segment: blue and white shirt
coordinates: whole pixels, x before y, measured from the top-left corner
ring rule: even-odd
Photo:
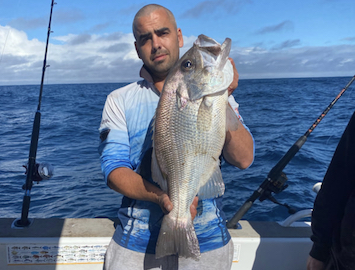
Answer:
[[[159,101],[159,92],[155,87],[149,74],[142,67],[141,74],[144,80],[133,83],[118,89],[109,94],[104,107],[100,129],[101,143],[99,147],[101,166],[106,182],[109,174],[116,168],[125,167],[132,169],[148,181],[154,184],[150,172],[151,143],[152,133],[149,128]],[[145,253],[154,253],[162,219],[164,215],[159,205],[151,202],[134,200],[124,196],[118,212],[120,223],[117,227],[113,239],[121,246],[134,251]],[[205,252],[219,248],[227,244],[231,238],[226,227],[225,216],[222,210],[222,197],[218,198],[199,201],[197,209],[198,213],[193,222],[200,246],[200,251]],[[240,120],[242,120],[238,112],[238,105],[231,95],[229,101]]]

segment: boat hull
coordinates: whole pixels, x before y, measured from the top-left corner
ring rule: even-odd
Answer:
[[[0,218],[0,269],[42,270],[91,270],[102,269],[104,254],[114,232],[117,220],[106,218],[84,219],[34,219],[31,227],[18,229],[11,228],[14,219],[8,218]],[[305,269],[307,257],[312,244],[310,240],[311,230],[309,224],[299,223],[303,226],[284,227],[276,222],[251,222],[240,220],[241,229],[229,229],[234,245],[234,259],[232,269],[254,270],[277,269],[282,270]]]

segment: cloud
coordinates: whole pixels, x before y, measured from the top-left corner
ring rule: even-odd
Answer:
[[[82,34],[78,35],[73,35],[71,39],[68,42],[68,44],[73,45],[79,45],[85,43],[90,42],[91,38],[91,35],[87,34]]]
[[[131,4],[131,5],[126,8],[122,8],[117,11],[120,14],[125,15],[130,14],[134,16],[145,4],[140,3],[132,4],[131,3],[133,2],[133,1],[129,4]]]
[[[112,33],[101,36],[101,39],[107,41],[118,41],[125,37],[125,34],[124,34],[120,32],[116,32]]]
[[[112,24],[108,22],[102,24],[98,24],[89,29],[88,33],[89,32],[92,33],[99,32],[107,28]]]
[[[83,12],[77,9],[69,9],[61,8],[57,10],[56,10],[52,18],[52,19],[55,23],[62,24],[71,24],[75,22],[81,21],[81,20],[85,19]],[[45,19],[48,20],[48,18]]]
[[[48,16],[43,17],[31,18],[26,18],[20,17],[10,21],[10,22],[7,24],[13,28],[23,30],[31,30],[39,28],[47,27],[48,25]],[[71,23],[80,21],[85,18],[82,12],[82,11],[74,9],[57,9],[52,17],[53,21],[62,25],[65,24],[71,24]]]
[[[187,10],[179,17],[184,18],[197,18],[205,16],[209,16],[209,17],[213,14],[215,14],[221,11],[225,14],[234,14],[240,11],[241,8],[246,4],[252,2],[249,0],[238,0],[234,1],[230,0],[206,0]]]
[[[294,27],[292,22],[288,20],[287,20],[278,24],[265,27],[257,31],[256,34],[265,34],[275,32],[279,32],[283,30],[292,30],[293,28]]]
[[[288,48],[281,50],[270,50],[250,48],[239,48],[232,51],[231,56],[234,60],[241,78],[282,78],[305,77],[352,76],[355,69],[355,55],[352,53],[355,49],[355,45],[337,45],[339,46],[321,47],[310,47]]]
[[[300,39],[296,39],[294,40],[289,40],[282,42],[283,43],[277,45],[272,48],[272,50],[281,50],[287,48],[289,48],[297,46],[301,44]]]
[[[133,43],[134,39],[132,34],[126,34],[118,33],[99,35],[77,35],[71,34],[64,36],[55,36],[51,38],[48,50],[47,63],[51,66],[46,72],[46,77],[51,79],[51,83],[57,83],[104,82],[113,82],[132,81],[139,78],[139,70],[141,66],[141,62],[136,53],[135,48]],[[25,32],[9,27],[4,27],[0,26],[0,42],[8,36],[6,44],[0,43],[0,51],[4,51],[1,58],[0,65],[0,85],[7,84],[37,84],[41,75],[45,43],[35,39],[29,40]],[[61,42],[54,44],[52,40]]]
[[[51,37],[48,50],[47,63],[51,66],[46,71],[45,83],[86,83],[131,82],[139,79],[139,73],[142,63],[135,51],[133,35],[119,32],[109,34],[95,35],[75,35],[55,36]],[[252,78],[266,78],[324,76],[353,76],[348,72],[355,72],[355,44],[346,44],[335,46],[313,47],[302,47],[300,41],[296,39],[285,41],[268,50],[259,46],[249,47],[233,47],[230,55],[235,61],[241,79]],[[29,39],[25,32],[16,29],[8,26],[0,26],[0,85],[15,84],[39,84],[41,76],[45,43],[34,39]],[[195,36],[184,37],[184,46],[181,50],[181,55],[187,51],[195,40]]]
[[[180,50],[180,56],[181,56],[185,53],[192,47],[194,42],[197,38],[196,36],[191,36],[187,37],[185,36],[183,37],[184,43],[183,49],[182,47]]]
[[[355,37],[345,37],[347,38],[343,38],[342,41],[344,41],[355,42]]]
[[[48,19],[40,18],[26,19],[21,17],[10,21],[8,24],[10,26],[17,29],[26,30],[39,28],[47,25],[48,23]]]
[[[111,53],[116,53],[120,51],[127,52],[129,52],[132,48],[133,47],[129,44],[125,43],[118,43],[111,45],[107,47],[100,49],[100,52]]]
[[[36,39],[28,40],[26,33],[24,32],[8,26],[4,27],[0,25],[0,41],[5,41],[1,45],[1,51],[3,56],[9,55],[20,56],[27,56],[32,55],[39,56],[39,49],[43,43],[40,42]]]

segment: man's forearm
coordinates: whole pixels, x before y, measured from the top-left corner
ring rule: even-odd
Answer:
[[[130,169],[125,167],[121,167],[114,170],[109,174],[108,179],[108,184],[110,188],[122,194],[123,195],[132,199],[148,201],[154,202],[160,206],[164,214],[168,214],[172,209],[173,205],[166,193],[156,186],[145,180],[141,176]],[[193,220],[197,213],[196,209],[198,202],[198,197],[195,198],[190,208]]]
[[[165,193],[161,189],[152,184],[145,180],[138,174],[132,170],[126,167],[122,167],[114,170],[109,174],[108,179],[108,186],[112,189],[116,191],[129,198],[139,200],[150,201],[159,204],[159,198]]]

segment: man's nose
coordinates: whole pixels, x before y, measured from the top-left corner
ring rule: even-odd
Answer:
[[[155,51],[156,51],[161,48],[161,42],[159,37],[155,35],[154,35],[152,39],[152,50]]]

